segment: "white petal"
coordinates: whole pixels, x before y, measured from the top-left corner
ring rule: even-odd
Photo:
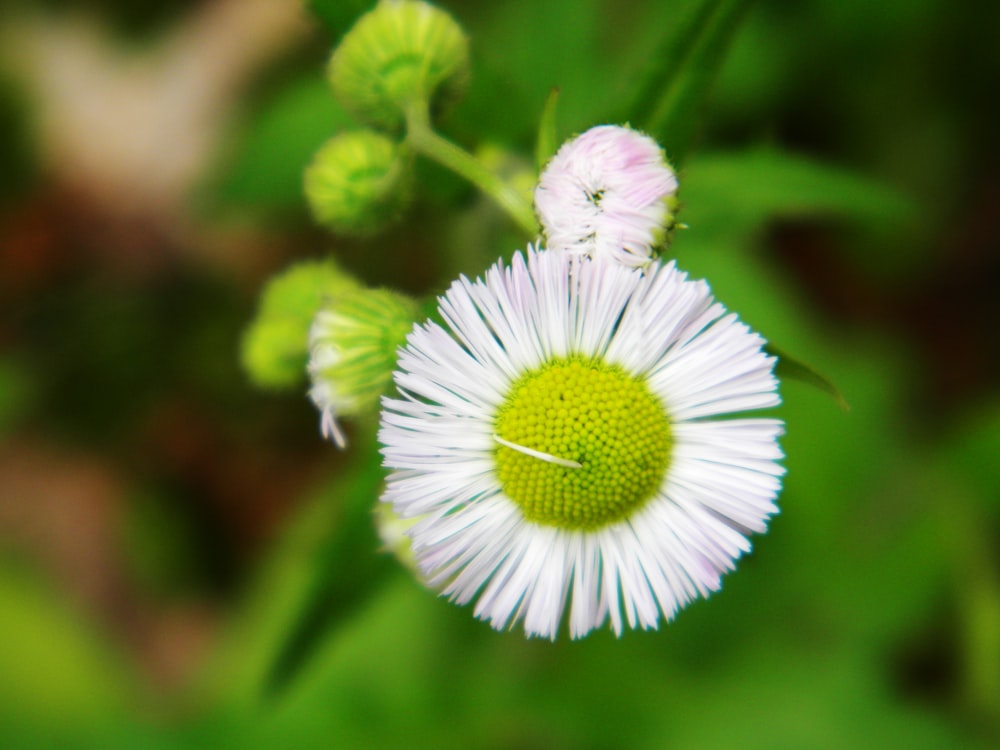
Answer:
[[[567,608],[569,634],[576,639],[607,623],[617,635],[627,628],[654,628],[693,599],[718,590],[722,577],[750,547],[748,535],[766,530],[780,488],[782,423],[775,419],[728,416],[778,403],[772,358],[762,352],[763,340],[714,302],[704,282],[690,281],[672,265],[652,265],[641,271],[607,260],[530,249],[525,259],[518,253],[509,267],[498,263],[480,280],[459,279],[443,297],[440,306],[446,328],[433,323],[416,326],[400,354],[396,381],[401,397],[384,399],[380,437],[385,465],[391,469],[383,497],[401,517],[418,519],[409,529],[414,556],[428,583],[461,605],[475,600],[475,614],[500,630],[522,622],[526,634],[555,639]],[[593,531],[563,529],[531,522],[504,492],[495,470],[495,415],[515,380],[544,363],[570,354],[603,359],[642,379],[663,404],[671,423],[672,453],[657,494],[624,520]]]

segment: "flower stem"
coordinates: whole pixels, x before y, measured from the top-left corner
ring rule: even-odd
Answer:
[[[415,151],[433,160],[467,180],[493,199],[527,233],[533,236],[538,234],[539,229],[532,207],[518,191],[485,166],[473,156],[452,142],[440,136],[431,128],[425,104],[417,104],[408,109],[406,118],[408,141]]]

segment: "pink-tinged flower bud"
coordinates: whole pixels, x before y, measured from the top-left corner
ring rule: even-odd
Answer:
[[[623,126],[606,125],[592,128],[562,146],[543,171],[535,191],[535,208],[545,236],[546,247],[591,256],[605,256],[628,266],[642,266],[650,260],[656,250],[666,242],[674,221],[678,184],[676,176],[659,145],[649,136]]]

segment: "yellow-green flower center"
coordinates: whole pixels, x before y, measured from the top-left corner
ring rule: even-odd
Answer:
[[[574,530],[593,530],[625,519],[655,495],[668,467],[672,445],[669,419],[659,399],[650,391],[645,381],[601,360],[572,357],[553,360],[517,379],[499,410],[495,420],[497,473],[504,493],[520,506],[526,518],[536,523]]]

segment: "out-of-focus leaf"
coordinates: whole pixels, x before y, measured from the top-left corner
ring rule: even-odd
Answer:
[[[189,507],[177,494],[151,485],[132,495],[124,510],[121,537],[131,577],[142,586],[143,590],[164,598],[188,595],[199,583],[199,577],[208,566],[198,538],[198,530]]]
[[[308,664],[329,631],[347,618],[362,603],[376,591],[379,581],[398,564],[392,557],[379,550],[380,544],[373,528],[373,513],[382,476],[378,468],[380,456],[372,439],[368,454],[377,458],[374,463],[367,463],[355,479],[335,500],[343,506],[337,526],[316,552],[313,581],[287,635],[281,642],[265,678],[263,688],[267,694],[277,694],[293,681]]]
[[[379,551],[380,544],[373,528],[372,514],[382,476],[377,445],[371,432],[361,429],[349,449],[356,452],[350,469],[318,490],[304,505],[302,513],[287,533],[252,588],[254,592],[210,675],[206,689],[219,695],[226,705],[256,704],[263,693],[276,693],[291,683],[313,655],[313,651],[337,625],[348,618],[377,589],[380,578],[396,564],[391,557]]]
[[[853,338],[848,346],[825,346],[825,352],[817,356],[851,399],[852,410],[849,416],[831,408],[816,408],[816,396],[805,388],[784,387],[781,411],[788,430],[781,442],[787,456],[781,504],[783,511],[774,528],[782,528],[786,559],[783,584],[807,599],[814,620],[836,630],[842,638],[855,639],[858,648],[883,649],[883,653],[902,650],[908,639],[928,626],[924,621],[939,610],[950,574],[948,558],[950,544],[942,532],[938,506],[947,507],[952,503],[945,493],[928,491],[917,469],[927,458],[908,435],[901,404],[913,366],[890,338]],[[894,665],[886,663],[883,667],[888,675]]]
[[[34,397],[32,385],[27,372],[16,362],[11,359],[0,358],[0,438],[13,427],[22,415],[26,413],[29,408]]]
[[[317,18],[321,20],[337,41],[351,27],[358,17],[372,8],[376,3],[372,0],[306,0],[306,4],[309,9]]]
[[[36,578],[4,560],[0,565],[0,621],[3,635],[0,639],[0,727],[12,721],[41,723],[52,722],[52,731],[107,724],[125,715],[136,686],[121,657],[98,637],[96,630]]]
[[[469,608],[450,605],[412,582],[396,576],[340,629],[331,633],[304,674],[279,702],[233,723],[228,739],[247,737],[263,748],[279,744],[305,749],[327,747],[331,736],[347,747],[507,748],[514,747],[662,748],[666,737],[672,747],[866,747],[868,738],[877,738],[873,747],[954,747],[955,732],[940,715],[907,709],[889,692],[876,659],[858,643],[802,630],[803,616],[797,609],[772,614],[770,631],[760,629],[761,621],[744,622],[738,609],[715,608],[716,628],[707,633],[684,620],[689,613],[657,633],[628,632],[620,640],[604,630],[580,642],[527,640],[521,632],[497,633],[473,619]],[[700,602],[701,610],[711,609],[714,602]]]
[[[843,395],[832,380],[809,365],[792,357],[772,344],[767,344],[764,349],[767,353],[777,358],[775,369],[775,374],[782,378],[795,379],[813,386],[826,393],[832,397],[843,410],[849,411],[850,407]]]
[[[961,477],[971,491],[976,492],[981,501],[993,509],[1000,511],[1000,457],[1000,400],[978,405],[974,414],[969,415],[956,433],[948,437],[943,446],[942,458],[946,460],[954,473]]]
[[[661,97],[672,88],[676,80],[683,72],[684,63],[691,55],[699,36],[707,25],[718,2],[714,0],[695,0],[695,2],[671,4],[668,10],[672,23],[656,23],[655,50],[645,56],[643,69],[632,77],[639,79],[621,116],[635,120],[636,125],[648,126],[654,111],[662,104]]]
[[[538,112],[555,86],[560,90],[559,107],[561,124],[571,132],[581,131],[608,116],[606,101],[594,92],[608,91],[616,69],[609,62],[604,21],[599,0],[511,0],[503,3],[481,4],[475,14],[454,13],[456,18],[466,29],[472,41],[474,53],[473,80],[466,98],[446,122],[445,130],[453,123],[464,132],[475,133],[476,141],[491,140],[508,145],[519,143],[530,148],[537,132]]]
[[[741,152],[705,154],[692,159],[681,177],[682,219],[694,230],[711,234],[724,233],[733,235],[750,234],[770,218],[795,218],[837,215],[870,222],[899,223],[914,215],[914,207],[906,198],[893,189],[866,177],[808,158],[765,147]]]
[[[559,88],[553,88],[546,100],[540,119],[538,137],[536,142],[535,159],[537,168],[540,172],[557,150],[559,145],[557,131],[556,118],[559,93]]]
[[[681,748],[710,748],[735,747],[764,750],[772,748],[871,748],[903,746],[927,750],[955,746],[961,737],[941,716],[901,705],[886,687],[873,660],[849,643],[825,643],[807,638],[779,641],[763,636],[758,648],[749,648],[737,655],[724,674],[715,674],[713,679],[695,681],[685,706],[686,714],[662,730],[676,729],[670,746]]]
[[[353,125],[353,121],[335,100],[329,87],[321,75],[317,74],[287,87],[251,119],[230,166],[217,189],[218,200],[224,205],[234,205],[277,212],[305,210],[302,187],[303,173],[318,148],[339,130]]]
[[[681,17],[663,50],[652,58],[657,61],[638,97],[630,116],[646,131],[655,136],[665,148],[670,159],[676,165],[682,164],[694,138],[703,106],[748,4],[745,0],[707,0],[694,8],[688,15]]]
[[[967,501],[969,508],[964,514],[968,517],[956,520],[965,527],[959,529],[960,546],[956,545],[958,589],[958,614],[961,622],[959,636],[961,653],[960,662],[961,697],[969,712],[990,722],[996,729],[1000,731],[1000,571],[1000,553],[996,549],[993,535],[989,524],[974,501]]]

